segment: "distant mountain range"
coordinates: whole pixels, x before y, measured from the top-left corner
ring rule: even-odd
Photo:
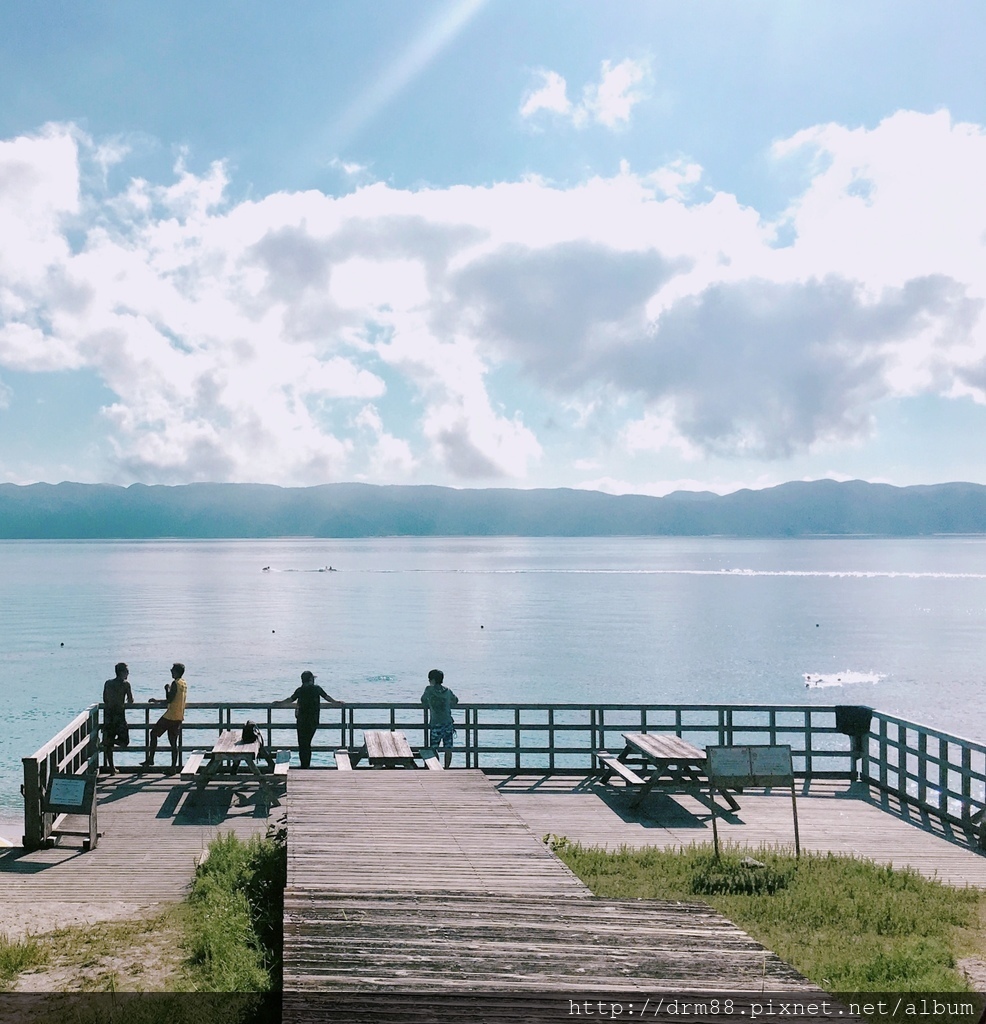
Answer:
[[[58,484],[0,485],[0,539],[194,538],[424,536],[618,536],[641,535],[784,537],[830,535],[918,536],[986,533],[986,486],[966,483],[902,487],[856,481],[793,482],[761,490],[742,490],[723,496],[708,492],[677,492],[661,498],[566,489],[456,489],[433,486],[380,486],[356,483],[336,483],[300,489],[254,484],[193,484],[177,486]]]

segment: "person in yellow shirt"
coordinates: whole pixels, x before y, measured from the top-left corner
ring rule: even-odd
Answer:
[[[167,731],[172,761],[171,768],[176,771],[179,767],[179,748],[187,694],[187,685],[184,679],[185,666],[181,663],[175,663],[171,668],[172,682],[165,686],[165,700],[151,699],[150,704],[167,704],[165,712],[151,730],[147,758],[141,763],[140,767],[149,767],[153,766],[159,737]]]

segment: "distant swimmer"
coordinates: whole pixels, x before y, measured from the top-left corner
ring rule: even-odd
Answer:
[[[266,566],[262,568],[262,571],[267,572],[271,571],[270,570],[270,566]]]

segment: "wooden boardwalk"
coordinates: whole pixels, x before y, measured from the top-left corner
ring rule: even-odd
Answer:
[[[67,836],[58,846],[26,853],[21,847],[0,849],[0,932],[11,938],[104,920],[133,918],[152,913],[163,903],[182,900],[202,852],[218,834],[233,831],[243,836],[266,832],[268,808],[254,801],[256,786],[243,787],[244,802],[237,798],[235,782],[213,784],[203,794],[195,794],[193,786],[177,777],[154,774],[123,774],[99,781],[98,826],[103,835],[94,851],[81,852],[79,839]],[[282,813],[282,808],[274,806],[273,814]]]
[[[400,770],[360,770],[345,772],[311,770],[291,772],[288,796],[289,847],[288,890],[349,892],[445,890],[526,894],[536,892],[587,897],[590,891],[532,835],[531,831],[480,770],[432,772]]]
[[[924,875],[954,885],[986,888],[986,856],[976,848],[973,838],[878,791],[845,782],[823,780],[798,784],[797,801],[802,851],[830,852],[864,858],[898,867],[910,867]],[[495,784],[512,808],[536,835],[554,834],[590,846],[613,850],[622,846],[676,848],[713,843],[711,813],[707,805],[687,795],[650,794],[637,809],[630,808],[630,795],[619,782],[606,786],[591,778],[520,775],[499,778]],[[723,810],[718,817],[719,840],[747,847],[795,847],[790,790],[752,791],[739,795],[740,811],[733,813]]]
[[[604,900],[593,897],[524,822],[487,776],[476,769],[445,772],[397,771],[293,772],[289,784],[288,815],[289,842],[288,885],[285,896],[284,983],[285,992],[384,991],[416,992],[548,990],[646,992],[658,990],[811,990],[804,978],[704,904],[657,901]]]

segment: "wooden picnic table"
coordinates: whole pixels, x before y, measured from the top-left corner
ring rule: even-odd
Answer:
[[[400,731],[366,730],[364,734],[364,747],[355,753],[352,762],[354,766],[365,756],[372,767],[399,767],[416,768],[414,754],[404,733]]]
[[[705,802],[713,798],[709,795],[710,785],[706,772],[707,760],[706,753],[676,735],[657,733],[624,733],[625,747],[615,760],[611,755],[598,757],[604,766],[603,781],[613,774],[620,774],[628,784],[639,787],[630,805],[636,807],[654,789],[670,792],[689,792]],[[739,805],[729,792],[720,791],[732,810],[739,810]]]
[[[197,789],[201,790],[212,780],[227,774],[236,774],[241,766],[245,766],[261,785],[266,789],[266,780],[257,761],[264,747],[259,737],[251,742],[241,742],[241,730],[231,729],[222,731],[211,752],[204,755],[208,760],[196,774]],[[265,751],[265,759],[270,761],[270,757]]]

